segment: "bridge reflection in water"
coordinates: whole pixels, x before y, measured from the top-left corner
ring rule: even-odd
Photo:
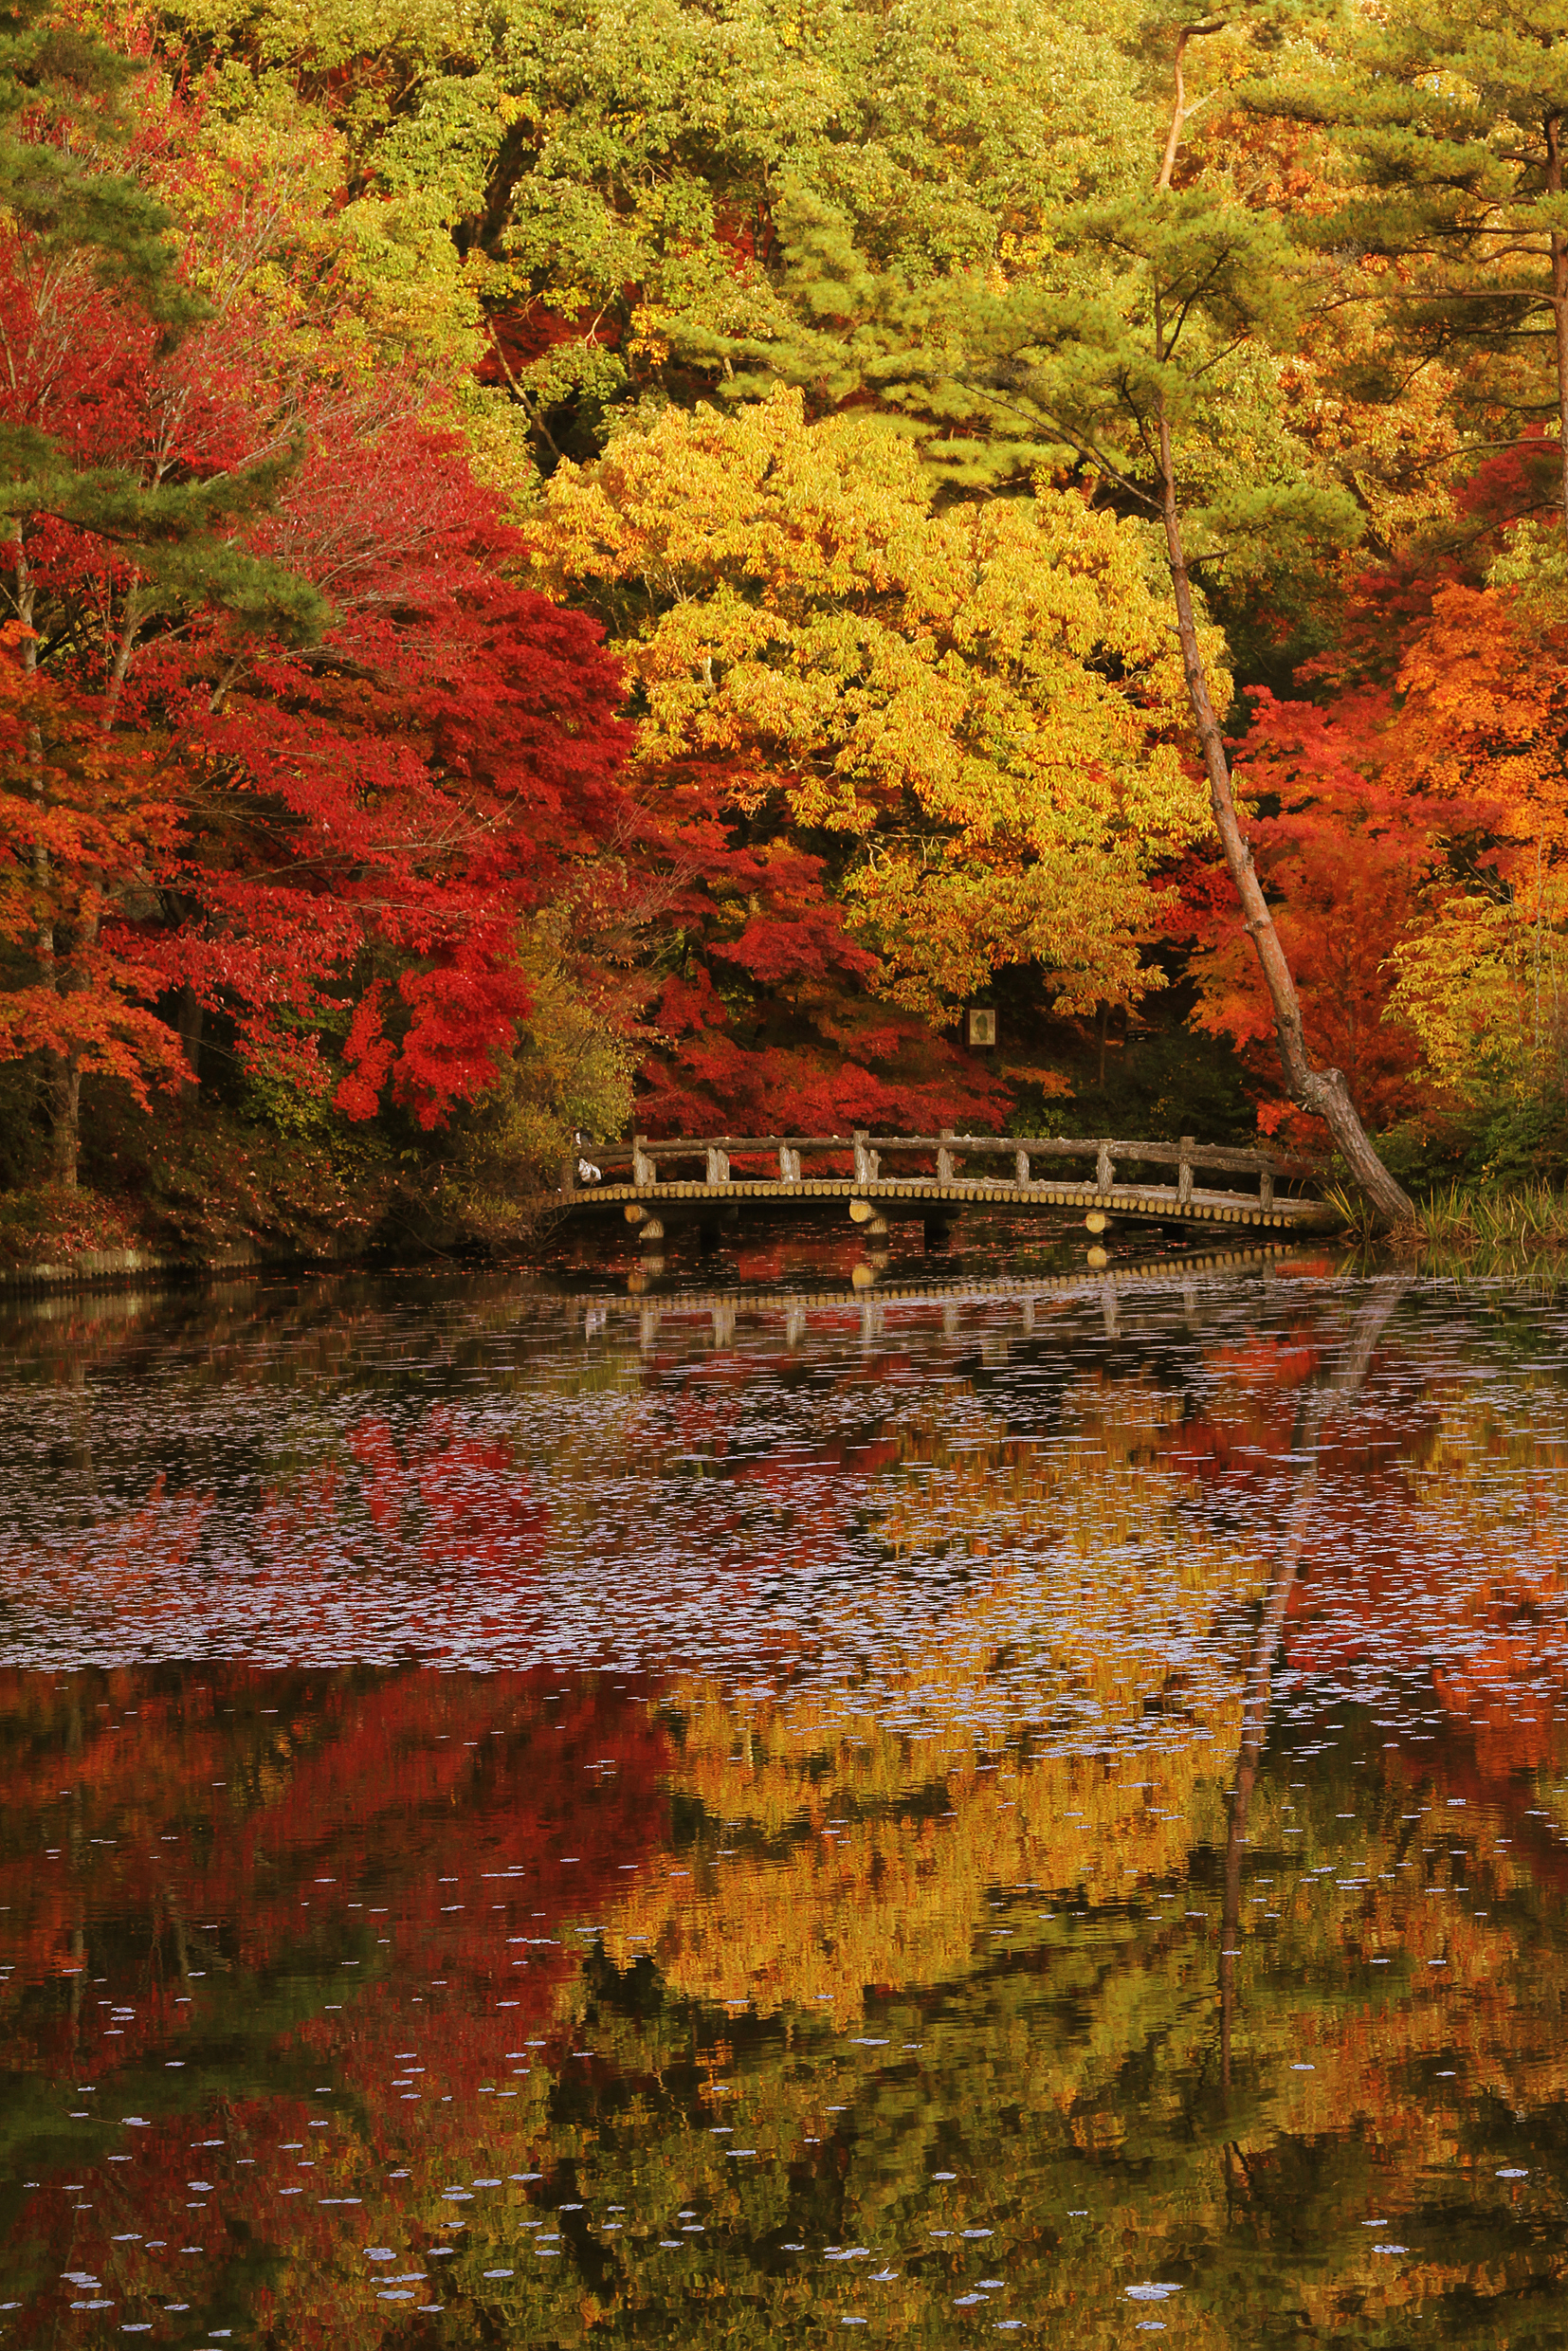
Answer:
[[[628,1313],[637,1319],[640,1349],[646,1356],[660,1340],[661,1332],[709,1321],[714,1348],[732,1348],[742,1322],[754,1331],[779,1324],[787,1351],[794,1351],[808,1340],[813,1318],[841,1322],[847,1311],[858,1315],[862,1345],[879,1345],[886,1334],[887,1320],[939,1306],[944,1336],[957,1336],[965,1312],[998,1308],[1017,1313],[1017,1335],[1026,1340],[1035,1334],[1037,1307],[1051,1314],[1072,1299],[1098,1298],[1104,1335],[1111,1340],[1121,1336],[1121,1298],[1144,1286],[1160,1292],[1178,1281],[1182,1314],[1190,1321],[1197,1309],[1197,1283],[1250,1271],[1263,1274],[1310,1261],[1288,1242],[1267,1242],[1208,1253],[1148,1258],[1130,1264],[1044,1275],[886,1281],[866,1264],[856,1264],[849,1281],[803,1288],[700,1288],[682,1283],[661,1287],[656,1266],[631,1273],[625,1292],[606,1291],[577,1295],[571,1302],[587,1338],[598,1337]],[[1012,1343],[1005,1327],[981,1342],[984,1349]]]
[[[848,1137],[768,1136],[633,1140],[593,1149],[596,1180],[587,1181],[575,1157],[562,1167],[561,1194],[569,1214],[619,1212],[645,1244],[657,1245],[671,1224],[705,1228],[760,1208],[820,1215],[841,1207],[869,1239],[886,1231],[888,1219],[918,1219],[939,1232],[965,1209],[1080,1215],[1090,1232],[1103,1231],[1111,1222],[1180,1230],[1218,1224],[1277,1233],[1325,1229],[1337,1221],[1322,1200],[1294,1187],[1322,1176],[1326,1163],[1290,1153],[1205,1145],[1187,1136],[1176,1141],[961,1135],[946,1130],[935,1136],[876,1136],[859,1129]],[[1204,1175],[1244,1178],[1249,1189],[1222,1189],[1199,1183]],[[1094,1171],[1083,1179],[1068,1177],[1067,1164],[1089,1159]],[[1154,1176],[1130,1182],[1120,1172],[1128,1164]]]

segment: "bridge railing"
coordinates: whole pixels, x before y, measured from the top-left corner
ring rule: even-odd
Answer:
[[[1123,1163],[1175,1170],[1176,1204],[1190,1201],[1196,1174],[1211,1173],[1256,1177],[1261,1207],[1271,1208],[1279,1179],[1322,1175],[1329,1162],[1297,1153],[1199,1144],[1192,1136],[1171,1142],[1109,1138],[995,1137],[943,1131],[928,1136],[892,1136],[855,1130],[848,1136],[723,1136],[650,1139],[638,1134],[628,1143],[592,1146],[592,1159],[605,1173],[625,1168],[639,1189],[658,1185],[661,1166],[675,1169],[701,1162],[702,1182],[727,1184],[738,1160],[757,1175],[785,1183],[800,1182],[804,1159],[832,1162],[815,1173],[851,1175],[855,1182],[879,1181],[884,1158],[921,1161],[921,1167],[900,1172],[928,1174],[940,1183],[953,1182],[958,1163],[992,1158],[1012,1162],[1006,1176],[989,1176],[977,1168],[966,1179],[1025,1187],[1043,1179],[1032,1173],[1035,1161],[1092,1159],[1094,1174],[1083,1183],[1085,1195],[1108,1195]],[[574,1157],[562,1166],[562,1192],[578,1188]]]

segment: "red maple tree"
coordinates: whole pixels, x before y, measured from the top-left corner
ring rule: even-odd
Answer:
[[[1385,1128],[1423,1108],[1431,1094],[1415,1032],[1390,1012],[1396,975],[1391,958],[1443,867],[1447,840],[1467,811],[1414,792],[1390,771],[1396,714],[1390,691],[1357,685],[1326,703],[1280,701],[1266,689],[1253,690],[1251,727],[1234,751],[1237,780],[1254,806],[1247,829],[1295,976],[1310,1053],[1344,1071],[1358,1114],[1376,1128]],[[1279,1092],[1272,1011],[1224,867],[1216,859],[1192,859],[1185,870],[1177,929],[1194,942],[1191,971],[1200,989],[1195,1019],[1209,1033],[1233,1038],[1259,1087],[1259,1125],[1272,1132],[1298,1117]]]
[[[50,1068],[58,1176],[74,1181],[79,1085],[83,1071],[170,1080],[181,1064],[153,1006],[172,990],[231,1021],[242,1058],[269,1061],[362,1118],[392,1096],[429,1126],[483,1087],[530,1000],[518,956],[518,925],[622,824],[620,680],[593,624],[520,585],[527,550],[428,387],[408,374],[366,382],[321,360],[320,318],[308,337],[259,289],[289,241],[243,173],[186,235],[173,282],[222,287],[173,342],[153,306],[12,223],[0,235],[0,319],[18,359],[0,388],[0,425],[40,454],[34,477],[19,484],[4,564],[18,627],[8,662],[0,780],[0,1052],[41,1051]],[[145,127],[138,162],[178,211],[193,128],[177,95]]]
[[[991,1126],[1005,1113],[1009,1096],[986,1069],[874,992],[881,960],[855,939],[827,861],[785,833],[757,832],[736,803],[733,778],[705,768],[660,790],[645,853],[672,876],[668,922],[680,941],[680,962],[664,977],[651,1021],[660,1044],[645,1063],[638,1121],[651,1134],[848,1132],[858,1126],[927,1133],[945,1124]]]

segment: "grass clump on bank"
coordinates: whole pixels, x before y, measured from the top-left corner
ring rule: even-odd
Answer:
[[[1477,1251],[1546,1250],[1568,1247],[1568,1192],[1541,1181],[1482,1189],[1454,1181],[1437,1188],[1417,1203],[1414,1220],[1393,1235],[1380,1235],[1369,1203],[1340,1184],[1325,1191],[1324,1203],[1358,1239],[1389,1238],[1417,1247]]]

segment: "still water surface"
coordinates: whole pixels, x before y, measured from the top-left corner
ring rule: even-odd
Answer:
[[[1137,1281],[659,1302],[555,1295],[510,1281],[248,1289],[226,1299],[62,1303],[1,1333],[0,2342],[377,2345],[897,2342],[1211,2345],[1568,2343],[1567,1308],[1549,1291],[1340,1276],[1328,1263],[1288,1259]]]

